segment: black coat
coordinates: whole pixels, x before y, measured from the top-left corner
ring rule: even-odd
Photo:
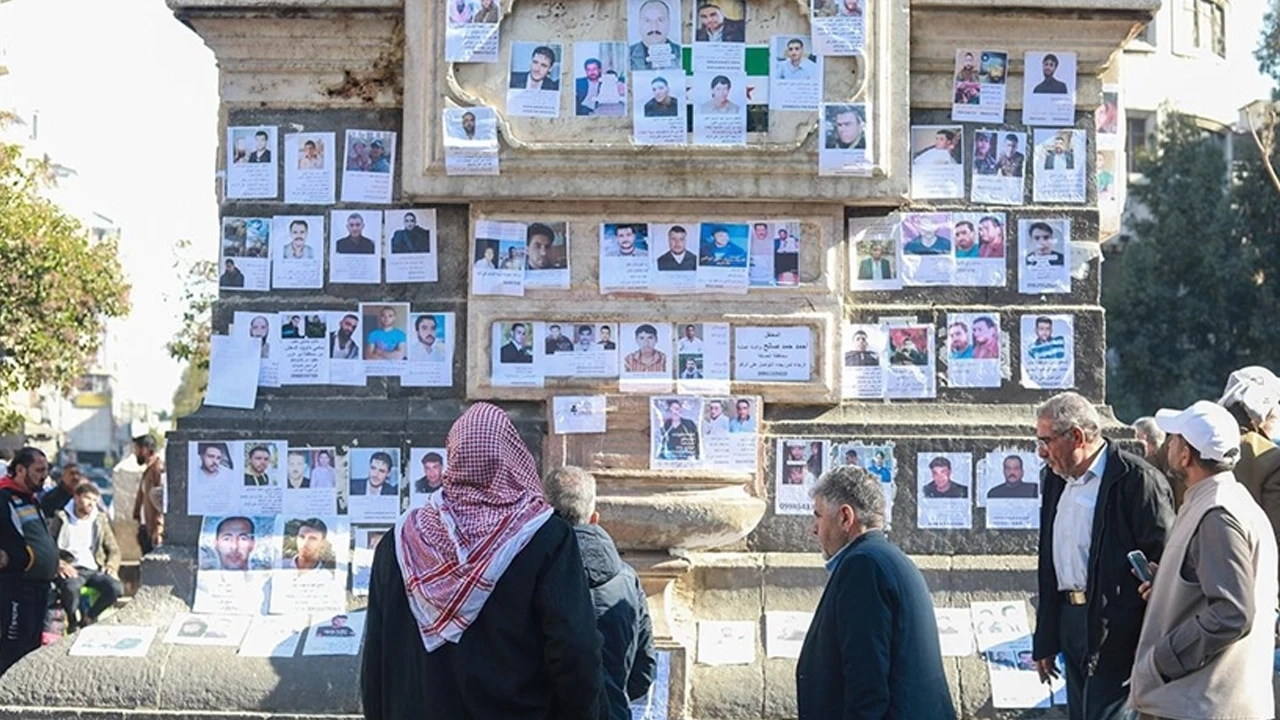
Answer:
[[[360,681],[365,719],[378,720],[598,720],[601,691],[601,640],[597,631],[582,560],[571,526],[554,515],[537,531],[499,579],[478,616],[456,644],[448,643],[427,654],[408,603],[397,559],[394,533],[388,533],[378,545],[372,565],[367,623]]]
[[[1094,512],[1086,591],[1088,611],[1088,643],[1091,665],[1095,665],[1100,648],[1132,662],[1144,616],[1145,604],[1137,592],[1138,581],[1131,572],[1126,554],[1140,548],[1150,561],[1158,562],[1174,517],[1172,494],[1163,475],[1145,461],[1108,443],[1106,464]],[[1034,637],[1034,657],[1038,660],[1053,657],[1063,649],[1058,626],[1062,597],[1059,591],[1053,559],[1053,530],[1058,504],[1065,488],[1065,480],[1045,465],[1041,475],[1042,498],[1039,553],[1037,622]]]
[[[582,556],[594,607],[597,628],[603,637],[604,696],[609,720],[631,720],[629,701],[643,697],[653,682],[656,666],[651,621],[645,596],[635,571],[622,561],[610,536],[597,525],[581,525],[574,528]]]
[[[797,667],[798,719],[883,720],[954,720],[955,714],[943,666],[932,599],[922,575],[908,557],[879,531],[870,531],[848,545],[828,581],[803,644]]]

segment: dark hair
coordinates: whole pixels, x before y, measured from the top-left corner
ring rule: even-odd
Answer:
[[[867,334],[865,331],[861,330],[856,330],[853,335],[855,338],[861,335],[864,339],[867,338]]]
[[[422,459],[422,463],[430,462],[443,463],[443,457],[438,453],[433,451],[425,454]]]
[[[558,61],[554,52],[549,46],[538,46],[532,52],[531,57],[541,55],[549,59],[550,63],[554,65]]]
[[[668,409],[674,405],[677,406],[681,406],[682,404],[680,400],[675,398],[671,398],[666,401],[666,405]],[[688,358],[691,360],[693,358]]]
[[[985,316],[981,316],[974,319],[972,323],[976,326],[979,322],[993,329],[995,328],[995,324],[993,320],[989,317]]]
[[[934,134],[944,136],[948,141],[955,140],[955,135],[954,131],[946,129],[940,129]]]
[[[429,314],[425,314],[420,316],[415,323],[415,331],[420,328],[420,327],[425,320],[430,320],[438,329],[438,324],[436,321],[434,316]]]
[[[262,130],[258,130],[260,131],[255,132],[255,137],[261,137],[265,139],[269,139],[268,133]]]
[[[729,87],[732,87],[730,79],[726,76],[722,75],[718,75],[713,78],[710,87],[713,89],[722,84]]]
[[[577,328],[577,333],[582,334],[585,332],[589,334],[593,333],[594,331],[591,325],[579,325]]]
[[[477,119],[476,118],[475,114],[469,111],[463,113],[462,118],[464,119],[468,117],[469,116],[471,117],[473,121]]]
[[[291,221],[289,225],[290,230],[297,225],[301,225],[305,230],[310,228],[306,220],[300,219],[296,219]]]
[[[1052,228],[1048,223],[1042,222],[1033,222],[1028,229],[1028,235],[1035,233],[1038,229],[1047,232],[1051,237],[1054,233]]]
[[[650,324],[642,324],[637,327],[635,333],[635,334],[638,339],[641,334],[648,334],[653,335],[656,339],[657,335],[656,328]]]
[[[548,330],[561,330],[561,326],[558,324],[551,324],[548,328]]]
[[[1019,144],[1019,139],[1017,135],[1013,133],[1008,133],[1005,137],[1005,141],[1011,141],[1015,144]]]
[[[1039,326],[1041,324],[1047,324],[1052,328],[1053,321],[1049,317],[1045,316],[1038,316],[1035,321],[1036,326]]]
[[[583,64],[584,70],[591,65],[594,64],[598,67],[602,67],[601,61],[596,58],[592,57],[587,59]]]
[[[514,335],[514,331],[518,328],[523,330],[527,332],[527,329],[524,323],[512,323],[510,331]]]
[[[996,217],[991,215],[987,215],[980,218],[979,224],[985,222],[989,222],[994,225],[1001,227],[1004,227],[1000,220]]]
[[[951,462],[947,457],[939,456],[933,459],[929,464],[930,469],[941,467],[946,467],[949,471],[952,467]]]
[[[384,451],[377,451],[372,454],[370,458],[370,463],[376,462],[380,462],[387,466],[389,471],[393,466],[393,462],[390,454]]]
[[[651,80],[651,87],[655,83],[661,82],[665,86],[669,87],[669,83],[663,76],[657,76]]]
[[[145,434],[132,438],[132,443],[137,447],[154,452],[156,449],[156,442],[154,437],[149,434]]]
[[[669,229],[669,233],[673,232],[677,232],[681,234],[687,235],[687,231],[683,226],[679,225],[674,225]]]
[[[265,453],[270,456],[270,452],[269,448],[264,445],[254,445],[249,451],[245,457],[251,457],[255,454],[260,451]]]
[[[526,234],[526,244],[531,241],[534,236],[541,235],[554,242],[555,238],[555,233],[547,224],[535,222],[530,225]]]
[[[247,524],[250,528],[250,532],[256,534],[256,526],[252,519],[246,516],[228,516],[219,522],[215,530],[215,535],[220,535],[225,525],[232,522],[241,521]]]
[[[314,517],[300,520],[295,535],[300,531],[302,527],[310,527],[320,532],[322,536],[327,537],[327,526],[321,518]]]
[[[968,227],[970,231],[975,231],[973,223],[967,220],[962,220],[955,223],[955,228],[958,228],[963,225]]]
[[[1060,63],[1056,55],[1052,53],[1047,53],[1043,58],[1041,63],[1051,61],[1057,66]]]
[[[74,491],[75,496],[92,495],[99,497],[101,497],[101,490],[92,482],[86,481],[78,484]]]
[[[1007,464],[1011,460],[1016,460],[1020,468],[1024,467],[1023,461],[1020,455],[1012,454],[1005,457],[1002,464]]]
[[[791,38],[786,44],[786,48],[793,44],[798,44],[803,50],[804,42],[799,38]]]
[[[723,232],[727,234],[728,230],[723,226],[717,226],[712,227],[710,234],[713,236],[718,233]]]
[[[306,140],[304,143],[304,147],[310,146],[311,147],[317,147],[316,143],[312,140]]]
[[[1183,444],[1188,448],[1194,462],[1203,470],[1212,474],[1231,472],[1241,457],[1239,447],[1232,448],[1226,452],[1227,456],[1224,460],[1212,460],[1203,458],[1198,450],[1183,438]]]
[[[415,214],[411,212],[406,212],[403,219],[407,219],[411,217],[416,221],[416,214]]]

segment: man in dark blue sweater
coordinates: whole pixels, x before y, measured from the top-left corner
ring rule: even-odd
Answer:
[[[815,527],[830,576],[807,634],[797,665],[797,696],[799,720],[838,717],[848,720],[952,720],[956,717],[943,667],[932,600],[922,575],[906,555],[887,540],[883,532],[884,499],[879,480],[860,467],[842,466],[823,475],[813,488]]]

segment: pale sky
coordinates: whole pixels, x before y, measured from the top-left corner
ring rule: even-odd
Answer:
[[[212,55],[196,34],[174,19],[162,0],[13,0],[0,5],[0,64],[9,67],[9,75],[0,77],[0,108],[15,111],[29,121],[34,110],[39,112],[39,151],[78,172],[55,196],[75,216],[101,213],[122,229],[121,260],[133,289],[131,316],[111,324],[107,359],[116,369],[116,397],[147,403],[153,409],[169,409],[182,367],[169,358],[163,347],[179,325],[181,284],[173,267],[176,239],[190,239],[195,255],[216,260],[217,214],[214,179],[217,138],[217,73]]]

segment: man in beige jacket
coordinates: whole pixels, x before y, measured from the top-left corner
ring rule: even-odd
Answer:
[[[1146,719],[1199,720],[1268,720],[1276,716],[1272,688],[1273,623],[1277,613],[1277,546],[1269,521],[1244,486],[1235,480],[1232,469],[1240,457],[1240,431],[1230,412],[1215,403],[1200,401],[1183,411],[1159,410],[1155,420],[1168,435],[1169,473],[1185,477],[1186,496],[1165,544],[1160,570],[1152,563],[1155,579],[1138,587],[1148,604],[1131,679],[1130,703]]]

